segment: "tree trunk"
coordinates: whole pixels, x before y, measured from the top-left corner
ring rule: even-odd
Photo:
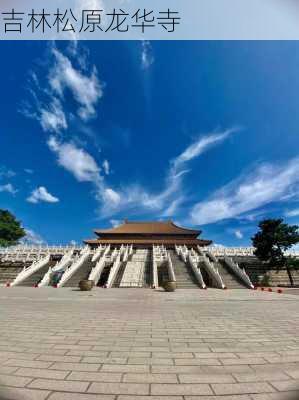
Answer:
[[[294,283],[290,268],[288,267],[290,266],[286,265],[286,268],[288,275],[291,285],[292,286],[294,286]]]

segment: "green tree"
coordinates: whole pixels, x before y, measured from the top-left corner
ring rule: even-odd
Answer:
[[[283,222],[283,219],[267,219],[260,222],[258,226],[260,230],[251,238],[253,245],[255,249],[254,253],[259,260],[268,262],[270,268],[276,267],[278,269],[286,267],[291,284],[293,284],[293,280],[289,270],[290,264],[287,257],[285,256],[284,252],[299,242],[299,234],[297,225],[289,225]]]
[[[20,239],[26,235],[25,230],[21,227],[21,223],[15,219],[17,218],[7,210],[0,209],[0,246],[3,247],[17,244],[19,239]]]

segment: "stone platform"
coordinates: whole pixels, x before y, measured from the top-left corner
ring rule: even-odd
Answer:
[[[38,289],[17,287],[0,289],[0,399],[27,400],[183,400],[271,400],[298,399],[299,379],[299,296],[238,289],[231,290],[201,289],[178,290],[174,294],[144,289],[95,289],[91,292],[82,292],[69,288],[62,289],[46,288]]]

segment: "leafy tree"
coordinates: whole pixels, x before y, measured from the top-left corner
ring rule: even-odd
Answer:
[[[294,225],[292,226],[284,223],[282,219],[267,219],[260,222],[258,226],[260,230],[251,238],[255,249],[254,253],[259,260],[268,262],[271,269],[274,265],[277,269],[286,267],[291,284],[293,284],[293,280],[289,270],[290,264],[287,257],[283,253],[288,249],[299,242],[299,235],[298,226]]]
[[[21,226],[20,222],[16,220],[16,217],[7,210],[0,209],[0,246],[3,247],[17,244],[19,239],[20,239],[26,235],[25,230]]]

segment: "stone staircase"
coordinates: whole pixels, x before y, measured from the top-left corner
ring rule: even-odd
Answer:
[[[135,253],[133,253],[132,258],[126,263],[122,277],[118,287],[145,287],[145,277],[146,267],[148,263],[149,257],[149,251],[144,249],[137,249]]]
[[[219,260],[219,262],[215,265],[222,279],[225,286],[229,289],[247,289],[247,287],[241,281],[230,269],[225,263],[224,260]]]
[[[79,282],[84,279],[87,279],[95,263],[94,264],[91,260],[91,257],[89,257],[83,264],[74,274],[63,286],[66,287],[78,287]]]
[[[123,277],[124,272],[126,268],[127,262],[123,262],[123,260],[119,269],[115,279],[112,287],[117,288],[119,288]]]
[[[0,265],[0,285],[6,284],[6,283],[14,281],[14,280],[19,273],[23,270],[24,266],[24,264],[22,265],[15,266],[13,265],[10,266],[6,265]],[[28,267],[30,264],[29,262]]]
[[[55,262],[51,262],[50,260],[50,262],[46,264],[46,265],[35,272],[19,284],[18,286],[32,287],[38,283],[40,282],[40,281],[48,271],[50,267],[55,265]]]
[[[174,250],[169,250],[169,252],[173,266],[174,272],[176,279],[177,288],[180,289],[197,289],[199,286],[193,273],[189,265],[188,265],[181,260]]]
[[[252,282],[255,286],[259,285],[266,286],[289,286],[290,282],[289,277],[286,270],[278,270],[280,271],[272,270],[268,271],[267,265],[258,260],[256,257],[251,257],[234,257],[234,261],[238,262],[240,267],[245,269]],[[294,279],[294,274],[292,274],[292,275]]]

